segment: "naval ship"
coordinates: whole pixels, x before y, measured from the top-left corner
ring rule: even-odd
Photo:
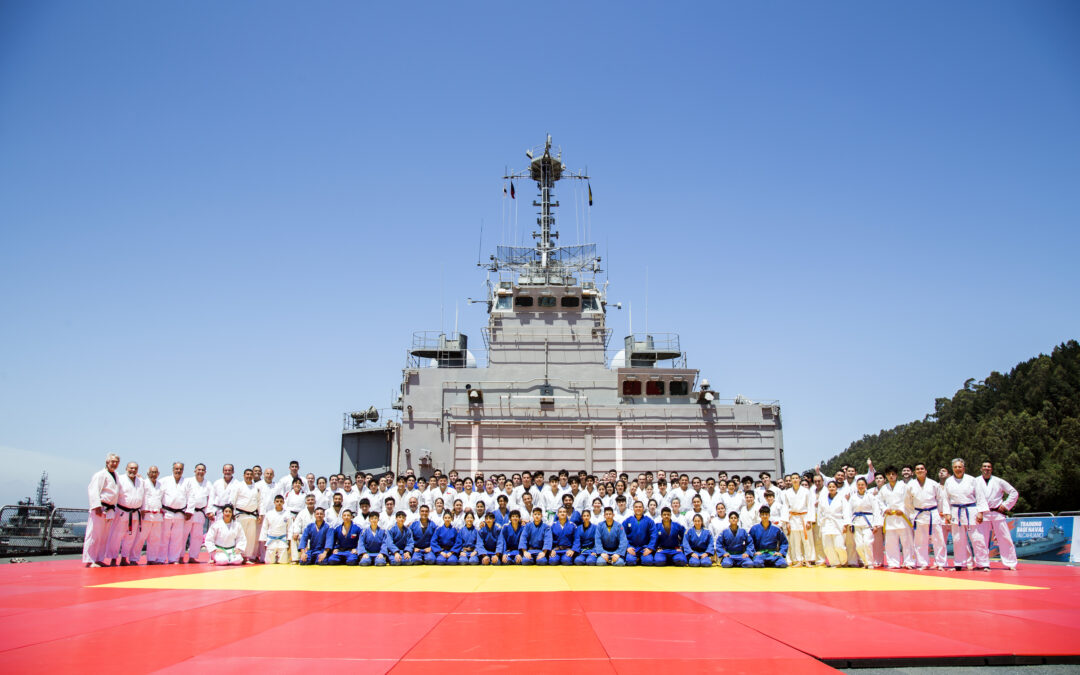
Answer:
[[[413,335],[396,400],[388,412],[371,409],[345,413],[341,452],[341,472],[412,471],[427,478],[434,470],[508,473],[521,470],[609,472],[678,471],[702,476],[724,472],[757,475],[759,471],[782,472],[784,463],[780,403],[719,398],[713,385],[687,364],[677,333],[634,333],[623,336],[609,356],[612,332],[608,325],[607,280],[594,244],[558,245],[556,185],[562,181],[590,179],[586,174],[569,170],[548,136],[544,145],[527,150],[528,168],[503,175],[503,180],[536,182],[534,246],[501,246],[481,264],[487,275],[487,325],[479,332],[487,358],[481,363],[470,348],[469,334],[421,330]]]

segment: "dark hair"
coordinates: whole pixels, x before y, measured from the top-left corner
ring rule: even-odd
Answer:
[[[759,514],[770,514],[771,512],[769,506],[765,505],[766,506],[762,506],[759,510]]]

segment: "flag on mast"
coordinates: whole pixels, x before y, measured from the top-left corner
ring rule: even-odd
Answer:
[[[510,195],[512,199],[516,199],[516,197],[515,188],[513,183],[511,180],[510,185]]]
[[[588,188],[588,200],[589,206],[593,206],[593,194],[591,188],[591,182],[589,182],[588,184],[587,182]]]

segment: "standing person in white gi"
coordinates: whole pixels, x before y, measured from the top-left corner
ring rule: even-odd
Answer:
[[[145,543],[148,565],[166,564],[167,560],[167,545],[163,543],[162,536],[163,513],[162,500],[162,483],[158,481],[159,469],[153,465],[148,468],[146,480],[144,482],[144,497],[141,517],[140,534],[133,547],[134,555],[133,562],[137,561]]]
[[[115,522],[117,500],[119,491],[116,472],[120,461],[119,456],[111,452],[106,455],[105,467],[93,475],[88,486],[88,494],[89,510],[87,528],[85,533],[82,559],[86,567],[102,567],[105,559],[108,542]]]
[[[844,567],[848,562],[847,552],[844,540],[844,536],[851,524],[850,501],[838,493],[838,481],[830,480],[827,486],[827,492],[823,495],[816,508],[816,521],[820,529],[824,552],[829,567]]]
[[[788,506],[789,552],[793,567],[801,567],[812,563],[814,559],[814,545],[811,533],[811,524],[814,519],[814,501],[813,496],[808,488],[802,488],[799,474],[791,474],[791,487],[784,491],[785,501]]]
[[[210,496],[212,489],[210,482],[205,479],[206,469],[204,464],[200,463],[195,466],[195,476],[186,478],[184,482],[188,500],[185,513],[189,515],[185,522],[183,542],[188,542],[188,555],[187,562],[191,564],[199,564],[198,557],[203,544],[204,536],[203,528],[207,520],[207,513],[210,507]]]
[[[902,566],[910,569],[916,565],[913,547],[912,526],[910,515],[913,511],[912,500],[906,484],[898,481],[899,471],[896,466],[890,466],[885,469],[886,483],[878,490],[878,498],[881,503],[885,534],[885,564],[891,569],[896,569]]]
[[[946,540],[944,526],[949,514],[948,503],[943,487],[937,482],[929,478],[925,464],[918,462],[915,466],[915,478],[906,483],[911,498],[915,516],[913,522],[915,527],[914,542],[916,561],[918,569],[944,569],[947,565]],[[934,553],[934,564],[930,565],[929,548],[932,543]]]
[[[223,506],[234,504],[236,489],[240,483],[234,480],[234,466],[231,464],[224,464],[222,470],[222,478],[218,479],[214,481],[211,496],[213,508],[208,515],[213,519],[220,517]]]
[[[987,459],[981,463],[982,480],[989,510],[978,528],[988,550],[992,533],[997,542],[1002,563],[1010,570],[1015,570],[1017,566],[1016,550],[1007,523],[1007,513],[1016,505],[1019,496],[1017,490],[1007,482],[993,474],[993,463]]]
[[[121,566],[136,565],[140,551],[131,552],[138,538],[141,522],[141,513],[144,497],[143,480],[138,474],[138,464],[130,461],[126,467],[126,473],[118,478],[119,495],[117,503],[117,522],[110,533],[108,557],[115,559],[119,555]]]
[[[851,510],[852,524],[857,553],[864,567],[873,570],[876,564],[873,552],[874,536],[875,529],[880,528],[882,523],[880,503],[877,497],[871,494],[867,488],[867,482],[865,477],[858,477],[856,483],[856,490],[850,495],[848,502]]]
[[[206,543],[210,563],[220,565],[240,565],[244,563],[242,551],[246,545],[243,529],[239,525],[233,518],[234,511],[232,505],[227,505],[222,509],[221,516],[212,523],[206,534]]]
[[[292,513],[284,509],[284,498],[278,494],[274,499],[274,508],[264,514],[264,525],[262,535],[266,541],[266,552],[263,561],[268,564],[285,564],[290,562],[290,551],[289,536],[293,518]]]
[[[252,469],[245,469],[243,473],[243,482],[238,483],[235,489],[233,502],[235,519],[245,532],[246,546],[242,554],[248,562],[256,562],[259,534],[259,526],[263,515],[261,509],[261,490],[254,482],[254,473]]]
[[[966,566],[970,570],[973,564],[983,571],[989,571],[989,556],[987,543],[977,528],[989,512],[985,491],[985,481],[979,480],[965,473],[965,461],[957,457],[952,463],[953,474],[946,479],[944,487],[950,506],[950,519],[953,544],[954,568],[959,571]],[[974,562],[970,558],[969,544],[974,554]]]
[[[172,466],[172,475],[161,479],[163,516],[162,527],[162,544],[166,554],[166,562],[170,564],[177,564],[182,554],[185,541],[185,530],[186,522],[191,516],[186,512],[187,500],[186,484],[183,478],[184,466],[183,462],[174,462]]]

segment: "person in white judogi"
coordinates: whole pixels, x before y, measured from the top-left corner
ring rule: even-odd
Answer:
[[[246,544],[243,554],[246,560],[250,562],[257,561],[257,552],[260,535],[260,524],[263,514],[261,509],[262,491],[254,481],[254,473],[252,469],[245,469],[243,473],[243,481],[237,481],[233,496],[234,516],[239,525],[244,529]]]
[[[332,498],[334,491],[328,488],[326,477],[319,477],[316,482],[316,488],[314,492],[316,499],[316,508],[328,509],[332,503]]]
[[[885,563],[892,570],[900,567],[913,568],[915,564],[911,516],[913,512],[911,495],[906,484],[898,481],[899,471],[895,466],[885,468],[886,483],[879,488],[878,498],[881,503],[885,535]]]
[[[875,533],[882,525],[881,504],[877,497],[869,492],[867,488],[867,481],[865,477],[859,477],[856,482],[856,491],[850,495],[848,501],[852,519],[851,523],[854,531],[854,539],[857,553],[864,567],[874,569],[876,563],[873,551]]]
[[[315,521],[315,498],[313,494],[309,494],[304,497],[305,506],[297,513],[293,514],[288,507],[287,499],[285,511],[290,513],[293,517],[289,532],[289,546],[291,559],[294,564],[298,564],[300,559],[299,541],[302,534],[307,525]]]
[[[144,489],[143,480],[138,474],[138,464],[130,461],[126,467],[126,473],[118,478],[119,495],[117,503],[117,522],[111,532],[107,556],[114,559],[119,556],[121,566],[137,565],[141,552],[132,550],[139,537],[141,521],[140,517],[144,499]]]
[[[148,565],[166,564],[167,560],[168,547],[162,538],[163,515],[162,500],[162,483],[158,480],[159,469],[153,465],[148,468],[147,477],[144,483],[144,497],[141,515],[140,534],[133,547],[134,560],[137,561],[145,543]]]
[[[827,492],[819,502],[816,509],[816,521],[820,529],[822,541],[827,562],[830,567],[841,567],[847,564],[848,559],[844,538],[845,532],[851,524],[850,502],[838,494],[837,483],[834,479],[827,484]]]
[[[719,501],[724,504],[726,513],[739,512],[745,504],[745,498],[744,494],[738,491],[738,484],[733,480],[728,480],[725,486],[725,491],[718,496]],[[726,517],[721,525],[726,529],[728,526]]]
[[[116,521],[116,505],[119,493],[116,471],[120,461],[119,456],[111,452],[106,455],[105,467],[93,475],[88,486],[88,495],[89,509],[87,527],[85,532],[82,559],[85,566],[101,567],[104,562],[111,531]]]
[[[944,487],[950,506],[950,520],[952,534],[954,566],[958,572],[966,566],[969,570],[973,565],[982,570],[989,570],[989,556],[987,543],[977,528],[989,512],[985,490],[985,481],[979,480],[965,473],[966,468],[964,460],[957,458],[952,463],[953,474],[946,479]],[[973,551],[974,560],[970,559]]]
[[[219,565],[240,565],[244,563],[243,550],[246,546],[245,536],[243,530],[233,518],[234,510],[230,504],[222,508],[221,517],[217,518],[210,526],[205,537],[205,541],[211,563]]]
[[[336,527],[340,526],[343,521],[342,512],[344,511],[343,500],[344,496],[341,492],[337,492],[332,496],[331,507],[324,510],[324,520],[330,526],[331,530]]]
[[[810,524],[814,519],[814,500],[810,490],[801,486],[801,477],[798,473],[790,475],[791,487],[784,491],[785,501],[788,507],[789,553],[793,567],[800,567],[810,564],[814,559],[813,541]]]
[[[210,508],[210,498],[212,490],[211,483],[205,478],[206,468],[204,464],[200,463],[195,466],[195,476],[186,478],[184,482],[187,498],[187,505],[184,510],[189,516],[185,522],[185,533],[182,541],[188,542],[188,555],[187,562],[194,564],[199,562],[198,557],[204,541],[203,527],[207,520],[207,513]]]
[[[913,523],[915,527],[914,544],[917,569],[944,569],[947,564],[947,555],[945,531],[945,524],[949,511],[947,498],[941,484],[929,478],[925,464],[919,462],[915,467],[915,477],[906,483],[914,513]],[[933,545],[934,565],[930,564],[929,549]]]
[[[989,510],[977,528],[989,549],[992,534],[997,542],[1002,563],[1010,570],[1015,570],[1017,566],[1016,550],[1007,524],[1007,513],[1016,505],[1019,496],[1017,490],[1010,484],[999,477],[993,475],[993,463],[986,459],[981,465],[982,480]]]
[[[290,562],[290,547],[289,543],[291,526],[293,519],[292,513],[284,510],[284,498],[278,494],[274,499],[274,508],[263,515],[264,528],[261,535],[266,543],[266,550],[263,562],[269,564],[286,564]]]
[[[236,489],[241,482],[234,479],[234,466],[231,464],[224,464],[222,470],[222,477],[212,483],[211,502],[212,508],[209,512],[210,518],[215,518],[220,517],[221,511],[225,505],[234,505]],[[234,520],[236,514],[234,508]]]
[[[540,499],[535,505],[543,510],[544,514],[544,522],[549,525],[554,523],[558,509],[562,506],[562,501],[557,476],[551,476],[548,487],[541,492]]]
[[[183,552],[186,519],[191,516],[185,513],[188,500],[185,482],[183,478],[184,466],[183,462],[173,462],[171,475],[161,479],[163,516],[162,527],[162,545],[165,550],[165,563],[176,564],[179,560]]]

